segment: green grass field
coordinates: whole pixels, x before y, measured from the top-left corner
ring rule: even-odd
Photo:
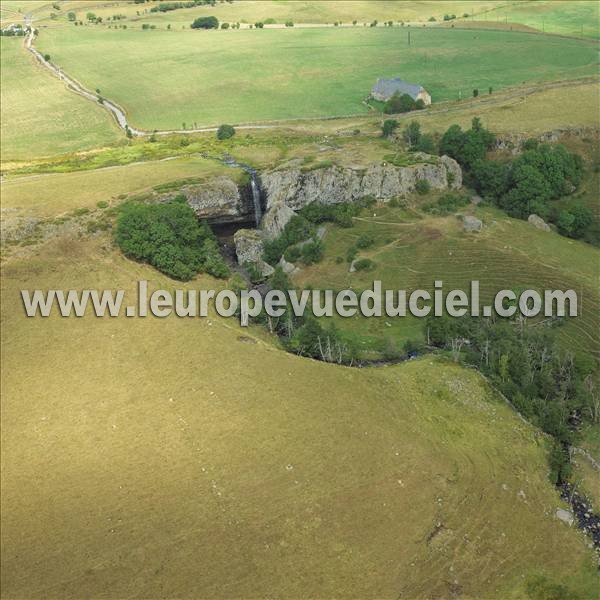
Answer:
[[[136,279],[150,279],[152,287],[172,288],[174,283],[145,266],[124,259],[105,236],[93,239],[57,239],[27,259],[12,258],[2,266],[2,577],[3,597],[265,597],[414,598],[462,596],[476,598],[527,598],[528,583],[540,575],[548,585],[564,584],[570,597],[589,598],[598,582],[591,553],[577,532],[553,518],[562,501],[548,481],[544,439],[498,398],[475,372],[429,358],[386,369],[355,370],[308,360],[279,351],[260,329],[241,330],[233,320],[133,319],[26,319],[20,306],[20,288],[112,288],[133,292]],[[214,286],[210,279],[200,278],[186,287]]]
[[[35,156],[49,156],[77,150],[82,150],[114,143],[123,138],[116,125],[105,110],[67,90],[64,85],[35,63],[34,58],[23,47],[23,39],[2,37],[1,42],[1,115],[2,161],[25,159]]]
[[[313,23],[330,24],[337,20],[347,23],[357,20],[361,23],[376,19],[380,21],[416,21],[427,20],[431,15],[441,20],[448,11],[461,15],[465,12],[476,13],[502,6],[506,2],[497,0],[460,0],[452,2],[451,6],[442,0],[438,0],[398,2],[394,0],[321,0],[314,2],[303,0],[286,1],[276,0],[246,0],[229,3],[218,3],[214,6],[200,7],[170,11],[166,13],[150,13],[152,5],[142,6],[127,2],[100,2],[92,0],[70,0],[60,3],[62,15],[73,10],[81,19],[89,10],[105,19],[115,14],[125,15],[129,20],[159,23],[183,24],[188,25],[198,16],[215,15],[220,21],[250,23],[271,18],[281,24],[290,19],[297,23]],[[46,14],[53,10],[47,2]]]
[[[40,35],[37,47],[51,55],[56,63],[91,89],[100,88],[103,95],[124,105],[132,122],[136,127],[165,129],[196,125],[352,114],[368,111],[363,101],[378,77],[400,76],[423,84],[437,101],[470,96],[473,88],[496,89],[526,81],[541,81],[594,74],[597,70],[598,50],[593,42],[512,32],[435,29],[412,30],[412,46],[407,47],[407,31],[402,29],[321,29],[221,31],[212,32],[155,30],[151,31],[72,27],[47,30]]]
[[[531,1],[519,3],[506,3],[499,7],[483,14],[480,18],[491,20],[505,21],[524,24],[542,31],[566,35],[584,36],[594,38],[600,37],[600,4],[594,0],[577,1],[569,0],[553,0],[548,2],[540,1]]]

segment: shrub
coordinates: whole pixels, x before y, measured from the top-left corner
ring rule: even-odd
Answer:
[[[321,261],[323,256],[323,243],[319,240],[313,240],[304,244],[301,248],[301,256],[302,262],[306,265],[310,265]]]
[[[365,249],[371,247],[375,242],[375,237],[373,233],[366,232],[360,235],[356,242],[356,247],[360,249]]]
[[[431,187],[428,181],[424,179],[421,179],[416,182],[415,188],[416,192],[420,195],[425,195],[430,192]]]
[[[417,146],[421,139],[420,124],[416,121],[411,121],[405,128],[402,135],[404,140],[411,148]]]
[[[296,246],[289,246],[284,253],[284,257],[286,261],[294,263],[300,259],[302,253],[300,247]]]
[[[577,239],[583,237],[593,220],[593,214],[590,209],[580,204],[577,204],[559,212],[556,222],[559,232],[565,236]]]
[[[285,26],[288,27],[294,27],[294,22],[290,20],[289,20],[285,22]]]
[[[49,62],[51,58],[52,57],[48,54],[44,54],[44,60],[47,62]]]
[[[354,267],[356,271],[370,271],[374,270],[375,266],[375,262],[370,259],[366,258],[362,258],[355,261],[354,263]]]
[[[204,17],[200,17],[195,19],[191,25],[191,29],[217,29],[219,25],[219,22],[217,18],[213,16],[208,16]]]
[[[229,23],[225,22],[221,24],[221,28],[222,30],[226,30],[229,29],[230,25]]]
[[[459,208],[467,205],[470,201],[468,197],[457,193],[447,193],[442,196],[435,202],[424,205],[423,210],[432,214],[447,215],[456,212]]]
[[[189,280],[202,270],[219,277],[225,277],[228,273],[228,269],[219,251],[217,242],[208,225],[199,223],[193,210],[186,204],[178,202],[150,205],[129,202],[121,206],[116,228],[116,241],[126,256],[151,264],[160,271],[176,279]]]
[[[229,139],[235,135],[235,130],[233,126],[227,124],[223,124],[219,126],[216,135],[217,139],[222,140]]]
[[[110,204],[106,201],[98,201],[96,205],[98,208],[103,209],[107,208],[109,205]]]
[[[311,238],[314,233],[314,227],[303,215],[294,215],[286,225],[279,237],[273,240],[269,240],[265,242],[263,252],[263,259],[270,265],[276,265],[289,247]]]
[[[420,139],[416,146],[416,150],[423,152],[427,154],[435,154],[436,150],[433,136],[429,134],[421,135]]]
[[[479,94],[479,90],[477,89],[473,89],[473,97],[478,97]]]

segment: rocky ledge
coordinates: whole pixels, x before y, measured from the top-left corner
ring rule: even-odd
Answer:
[[[266,197],[266,211],[262,223],[262,228],[267,239],[277,237],[294,212],[315,201],[326,204],[333,204],[355,201],[368,195],[385,202],[393,198],[403,197],[415,190],[418,181],[423,180],[427,181],[432,189],[442,190],[460,188],[462,184],[462,172],[457,162],[447,156],[437,157],[421,154],[414,157],[422,162],[408,166],[400,167],[384,163],[373,164],[361,170],[336,166],[304,172],[299,168],[275,170],[261,174],[262,187]]]

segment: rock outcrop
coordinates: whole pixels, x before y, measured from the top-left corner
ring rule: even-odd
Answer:
[[[259,230],[253,229],[240,229],[234,233],[234,241],[238,263],[242,265],[247,263],[254,264],[263,277],[268,277],[274,272],[273,268],[262,259],[264,244],[263,235]]]
[[[545,231],[549,231],[551,230],[549,226],[542,218],[535,214],[531,214],[528,218],[528,223],[532,225],[538,229]]]
[[[366,169],[355,169],[336,166],[304,172],[299,168],[284,169],[263,173],[261,179],[266,198],[267,211],[263,219],[262,226],[266,236],[270,238],[276,237],[296,211],[315,201],[327,204],[335,204],[355,201],[366,196],[371,196],[381,201],[385,201],[414,192],[418,180],[426,180],[433,189],[459,189],[462,184],[462,172],[457,162],[447,156],[435,157],[419,153],[416,158],[423,161],[406,167],[397,167],[393,165],[382,163],[373,164]]]
[[[483,224],[481,220],[475,217],[468,215],[463,216],[463,228],[465,232],[478,232],[482,230]]]
[[[172,198],[176,195],[183,194],[187,201],[198,217],[211,223],[230,223],[252,221],[254,217],[254,210],[251,198],[246,196],[235,181],[225,176],[220,176],[202,183],[186,185],[175,193],[161,195],[160,200],[167,200]]]

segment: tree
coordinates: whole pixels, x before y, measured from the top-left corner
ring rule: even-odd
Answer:
[[[474,164],[472,170],[472,175],[476,190],[484,197],[490,197],[496,200],[502,196],[507,191],[508,181],[508,169],[506,165],[498,161],[493,161],[482,159],[478,159]]]
[[[217,29],[219,26],[219,22],[217,18],[213,16],[208,16],[204,17],[200,17],[195,19],[191,25],[191,29]]]
[[[69,21],[72,22],[76,21],[77,17],[75,12],[69,12],[67,16],[68,16]]]
[[[405,128],[403,131],[403,138],[406,143],[412,148],[416,147],[420,143],[421,137],[420,124],[416,121],[411,121]]]
[[[255,28],[260,29],[264,28],[264,23],[259,21],[254,24]]]
[[[429,134],[424,134],[420,136],[420,139],[416,147],[417,151],[423,152],[427,154],[435,154],[436,150],[435,149],[435,144],[433,136]]]
[[[388,119],[383,122],[382,129],[382,133],[383,137],[390,137],[395,130],[398,126],[398,122],[394,119]]]
[[[407,94],[400,94],[397,92],[385,103],[384,110],[385,114],[391,114],[408,112],[415,109],[415,102],[411,96]]]
[[[47,62],[49,62],[51,58],[52,57],[48,54],[44,54],[44,60]]]
[[[559,232],[563,235],[576,239],[583,237],[588,227],[592,224],[593,218],[593,214],[590,209],[580,204],[577,204],[569,208],[560,211],[556,222]]]
[[[217,139],[222,140],[229,139],[235,135],[235,130],[233,126],[226,124],[222,124],[218,129],[216,135]]]

